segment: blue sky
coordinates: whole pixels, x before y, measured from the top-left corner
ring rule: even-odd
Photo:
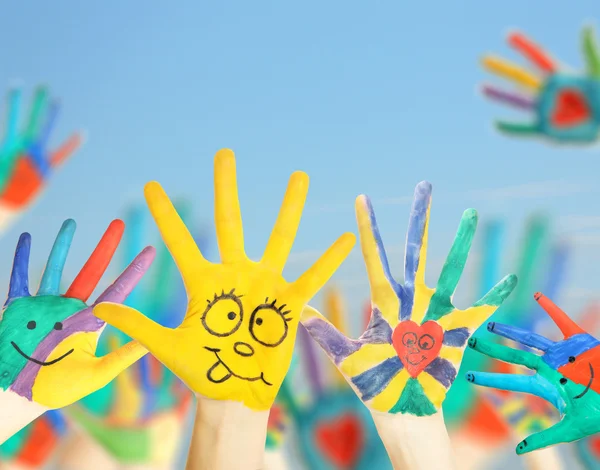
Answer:
[[[0,281],[7,281],[17,234],[26,230],[33,234],[32,277],[35,283],[60,223],[69,216],[79,223],[65,277],[71,280],[111,219],[122,215],[126,204],[143,201],[143,183],[156,178],[170,195],[191,199],[199,222],[211,223],[213,208],[212,159],[217,148],[230,147],[237,153],[239,186],[248,254],[258,259],[266,243],[290,174],[300,168],[311,176],[311,189],[302,223],[286,275],[295,279],[343,231],[357,232],[353,209],[355,196],[363,192],[371,196],[395,272],[400,272],[410,197],[417,182],[428,179],[434,186],[430,239],[430,266],[427,276],[434,283],[463,210],[471,206],[479,210],[481,222],[502,216],[508,225],[505,271],[511,270],[513,253],[528,213],[541,210],[551,215],[556,234],[576,242],[561,305],[573,313],[596,294],[600,241],[600,221],[597,149],[559,149],[534,141],[510,140],[492,131],[491,118],[514,114],[480,97],[475,89],[488,75],[479,68],[478,58],[488,50],[521,61],[503,42],[509,28],[516,27],[528,33],[564,63],[581,68],[579,32],[593,10],[591,0],[566,5],[555,0],[545,3],[543,12],[512,0],[493,5],[480,2],[316,1],[292,2],[238,1],[204,2],[180,0],[175,8],[138,1],[58,2],[12,2],[0,33],[1,82],[6,89],[17,80],[29,93],[37,83],[47,83],[64,104],[54,143],[80,127],[89,133],[85,147],[54,176],[42,199],[2,237]],[[358,248],[335,277],[347,298],[350,311],[357,314],[369,291]],[[458,291],[467,302],[476,288],[472,262]],[[150,227],[147,242],[155,242],[157,232]]]

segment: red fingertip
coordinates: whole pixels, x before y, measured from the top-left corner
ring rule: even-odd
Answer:
[[[50,166],[55,167],[61,165],[65,161],[80,147],[83,141],[82,134],[77,133],[73,135],[55,151],[52,154],[50,158]]]
[[[97,246],[65,294],[65,297],[76,298],[86,302],[96,287],[111,261],[124,233],[125,225],[122,220],[116,219],[111,222]]]

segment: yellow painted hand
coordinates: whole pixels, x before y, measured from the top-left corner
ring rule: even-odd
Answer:
[[[350,232],[343,235],[295,282],[289,283],[281,276],[296,234],[308,189],[308,176],[301,172],[294,173],[290,180],[281,209],[262,260],[255,263],[245,255],[241,213],[238,199],[234,154],[229,150],[220,150],[215,157],[215,219],[218,243],[222,264],[213,264],[205,259],[161,186],[155,182],[148,183],[145,189],[147,203],[164,240],[172,255],[184,280],[188,297],[188,309],[182,324],[176,329],[162,327],[132,308],[106,303],[98,305],[93,311],[96,315],[137,340],[196,393],[212,399],[241,401],[251,409],[266,410],[270,408],[290,364],[300,314],[304,306],[328,280],[352,249],[356,238]]]

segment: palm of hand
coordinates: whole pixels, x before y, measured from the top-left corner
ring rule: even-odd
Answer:
[[[353,234],[345,234],[307,271],[293,283],[286,283],[281,274],[295,238],[308,188],[308,177],[299,171],[292,176],[275,226],[262,259],[258,264],[248,259],[245,253],[241,213],[238,199],[234,156],[230,150],[222,150],[215,156],[215,212],[217,235],[222,264],[212,264],[203,257],[193,238],[158,183],[149,183],[145,190],[147,202],[164,240],[178,266],[188,293],[188,309],[182,324],[176,329],[162,327],[133,309],[107,304],[100,305],[93,310],[96,315],[139,341],[195,392],[212,399],[241,401],[252,409],[267,410],[271,407],[291,360],[300,311],[304,305],[330,277],[348,254],[354,242]]]
[[[554,142],[563,143],[578,143],[587,144],[597,141],[600,128],[600,56],[591,29],[583,29],[583,49],[587,64],[587,76],[575,76],[562,73],[550,57],[523,35],[516,33],[509,35],[509,43],[530,60],[546,77],[541,79],[518,66],[495,57],[486,56],[483,61],[484,66],[497,74],[508,78],[537,93],[537,97],[533,99],[513,93],[508,93],[491,86],[484,87],[484,93],[489,97],[535,113],[535,121],[530,124],[520,124],[500,122],[497,125],[500,130],[512,135],[542,135]]]
[[[597,356],[599,352],[598,342],[579,327],[561,310],[544,296],[538,293],[535,297],[561,330],[565,337],[563,341],[554,342],[542,336],[509,326],[491,323],[487,326],[490,331],[518,342],[525,346],[543,351],[543,355],[539,356],[528,351],[521,351],[472,338],[468,345],[478,351],[491,357],[513,364],[525,366],[536,371],[536,375],[504,374],[469,372],[466,379],[478,385],[512,391],[529,393],[542,398],[553,405],[561,413],[561,420],[556,424],[524,439],[517,447],[518,455],[563,442],[572,442],[600,431],[600,396],[595,390],[596,386],[594,369],[598,366]]]
[[[97,359],[94,353],[98,337],[105,324],[93,316],[91,308],[85,304],[106,269],[122,235],[124,225],[119,221],[113,222],[88,261],[65,294],[59,296],[59,287],[62,273],[75,228],[75,221],[67,220],[62,226],[51,252],[37,295],[31,297],[28,287],[28,269],[31,238],[27,233],[21,235],[17,247],[11,277],[8,297],[0,325],[0,387],[48,408],[60,408],[72,403],[105,384],[124,368],[142,356],[145,351],[137,344],[128,345],[116,354]],[[122,301],[133,288],[152,260],[154,253],[153,249],[146,249],[100,298]]]
[[[346,338],[315,310],[307,306],[303,313],[303,324],[338,367],[366,405],[376,411],[392,413],[408,413],[420,416],[437,413],[455,377],[469,336],[504,301],[516,284],[515,276],[508,276],[469,309],[462,311],[452,306],[451,299],[464,268],[476,227],[477,217],[474,210],[465,210],[454,242],[439,279],[435,290],[425,286],[424,279],[431,187],[430,183],[421,183],[417,186],[409,224],[405,260],[405,284],[400,286],[392,277],[370,202],[364,196],[357,199],[356,208],[361,244],[371,286],[372,316],[366,332],[357,340]]]

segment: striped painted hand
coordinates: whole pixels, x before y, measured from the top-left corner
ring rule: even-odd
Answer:
[[[361,399],[371,410],[390,413],[406,413],[419,416],[432,415],[439,410],[455,378],[469,337],[504,301],[516,285],[516,275],[507,276],[480,300],[466,310],[456,309],[452,304],[451,299],[463,271],[476,229],[477,215],[474,210],[465,210],[452,247],[440,275],[436,289],[427,288],[424,281],[431,196],[431,185],[425,181],[417,185],[409,223],[405,257],[404,285],[400,284],[393,279],[370,201],[364,196],[359,196],[355,204],[362,249],[370,284],[372,304],[371,318],[365,333],[357,340],[346,338],[314,308],[306,307],[300,320],[336,365]]]

